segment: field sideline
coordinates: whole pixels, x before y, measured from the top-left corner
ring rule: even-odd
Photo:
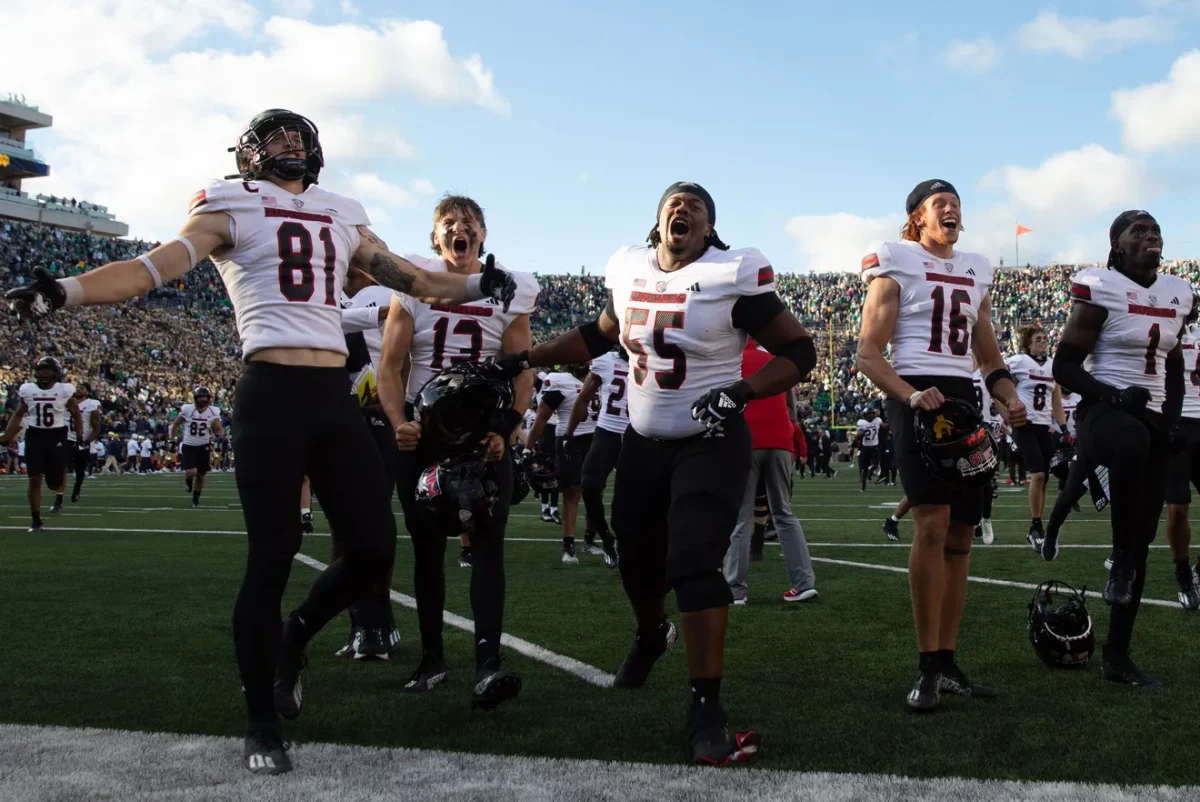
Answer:
[[[312,643],[303,719],[284,728],[296,746],[297,771],[271,785],[290,799],[326,798],[335,779],[338,799],[429,799],[428,788],[449,799],[930,799],[1185,799],[1199,796],[1200,748],[1168,733],[1192,731],[1200,690],[1193,666],[1198,617],[1178,609],[1162,524],[1135,638],[1135,658],[1168,685],[1155,694],[1100,683],[1092,666],[1080,672],[1050,671],[1037,662],[1023,630],[1031,587],[1051,577],[1099,589],[1108,539],[1108,516],[1084,510],[1064,527],[1064,550],[1056,564],[1045,564],[1024,546],[1027,512],[1023,490],[1003,487],[995,508],[997,544],[976,547],[960,649],[964,669],[1001,689],[998,701],[948,699],[934,716],[913,717],[902,706],[915,661],[906,579],[907,545],[887,543],[878,527],[901,491],[873,486],[864,495],[844,474],[836,480],[798,480],[793,500],[812,546],[820,598],[812,605],[785,605],[786,576],[776,548],[751,568],[749,605],[732,610],[724,698],[733,726],[759,728],[765,745],[753,769],[714,774],[682,767],[686,670],[681,647],[666,655],[644,691],[621,695],[604,686],[628,648],[633,628],[617,575],[592,556],[573,568],[559,564],[556,529],[539,522],[532,500],[516,507],[509,529],[505,658],[526,680],[517,702],[489,716],[467,710],[471,662],[469,578],[448,548],[447,685],[430,695],[416,698],[397,691],[419,656],[408,544],[402,528],[393,588],[403,653],[391,664],[348,664],[331,657],[347,632],[341,618]],[[245,799],[266,786],[239,767],[241,710],[229,628],[245,553],[240,509],[231,474],[213,474],[199,510],[192,510],[179,475],[94,479],[85,484],[82,501],[47,519],[46,532],[28,534],[23,479],[0,477],[0,532],[8,647],[0,655],[0,757],[0,799]],[[318,515],[318,537],[306,538],[285,599],[285,612],[299,600],[328,557],[328,531]],[[1104,603],[1090,601],[1100,634],[1108,628]]]

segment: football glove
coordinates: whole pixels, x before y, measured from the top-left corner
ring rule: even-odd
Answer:
[[[480,290],[485,293],[485,297],[494,299],[502,303],[504,312],[507,313],[516,291],[516,282],[513,276],[507,272],[495,266],[495,258],[493,254],[488,254],[481,273]]]
[[[700,398],[692,405],[691,416],[710,430],[719,429],[724,421],[732,417],[742,415],[752,396],[751,387],[744,381],[740,381],[724,387],[713,389]]]
[[[1151,399],[1151,392],[1143,387],[1134,385],[1121,390],[1112,405],[1132,414],[1140,414]]]
[[[33,282],[10,290],[5,295],[11,310],[23,319],[33,320],[42,318],[66,304],[66,291],[51,275],[44,267],[36,267],[33,272]]]
[[[509,354],[503,353],[498,356],[490,357],[484,360],[482,364],[485,369],[495,369],[506,378],[514,378],[531,367],[528,358],[528,351],[522,351],[515,354]]]

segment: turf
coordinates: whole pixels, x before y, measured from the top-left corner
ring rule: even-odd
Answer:
[[[732,609],[723,697],[733,726],[764,732],[763,768],[1005,779],[1185,785],[1200,781],[1200,752],[1190,735],[1200,697],[1193,647],[1200,619],[1175,607],[1143,606],[1135,635],[1135,657],[1167,684],[1158,692],[1102,684],[1093,665],[1082,671],[1050,671],[1036,660],[1025,633],[1028,589],[971,584],[960,644],[960,662],[970,674],[1001,688],[997,701],[948,698],[933,716],[914,716],[902,704],[916,660],[905,574],[817,561],[818,602],[798,605],[782,602],[787,577],[777,549],[769,548],[766,561],[751,566],[749,605]],[[87,482],[81,502],[48,519],[47,531],[28,534],[23,479],[0,479],[0,524],[0,557],[3,561],[0,721],[237,736],[243,715],[232,646],[231,612],[246,554],[241,517],[231,475],[216,474],[195,512],[178,476],[103,478]],[[413,697],[399,690],[419,655],[414,612],[397,606],[403,654],[390,664],[349,664],[332,657],[346,635],[346,620],[339,617],[312,643],[303,717],[285,731],[294,740],[523,755],[678,763],[684,756],[683,716],[688,699],[682,647],[664,656],[646,688],[634,693],[598,688],[562,671],[510,652],[505,660],[525,677],[525,690],[516,702],[492,714],[469,711],[471,636],[446,628],[450,681],[434,694]],[[555,528],[538,522],[536,503],[517,506],[509,528],[506,632],[612,673],[629,647],[633,624],[617,576],[597,557],[582,556],[578,567],[559,564]],[[1003,490],[995,510],[997,543],[973,551],[971,575],[1033,584],[1052,577],[1098,589],[1103,583],[1109,518],[1087,510],[1068,521],[1058,562],[1048,565],[1022,546],[1029,518],[1023,491]],[[879,526],[900,490],[873,486],[864,494],[845,478],[797,481],[795,504],[816,558],[903,568],[908,548],[886,545]],[[1145,596],[1174,603],[1175,591],[1169,552],[1155,548]],[[469,618],[468,575],[447,549],[448,608]],[[303,598],[316,572],[295,563],[284,610]],[[401,537],[394,588],[411,595],[411,549]],[[318,560],[328,560],[329,538],[308,537],[302,550]],[[104,529],[210,530],[224,534],[87,531]],[[1100,635],[1108,629],[1105,605],[1092,601]]]

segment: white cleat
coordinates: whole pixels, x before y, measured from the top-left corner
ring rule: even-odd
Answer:
[[[994,533],[991,519],[983,519],[981,523],[982,533],[982,543],[985,545],[991,545],[994,541]]]

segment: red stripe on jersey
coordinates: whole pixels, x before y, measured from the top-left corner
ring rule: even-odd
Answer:
[[[1171,309],[1159,308],[1134,304],[1128,304],[1128,313],[1155,317],[1172,318],[1176,318],[1176,309]]]
[[[1182,344],[1181,347],[1184,350],[1192,350],[1198,347],[1194,344]]]
[[[630,301],[648,303],[675,304],[682,304],[687,302],[687,295],[682,293],[670,294],[663,294],[634,291],[630,295]]]
[[[317,214],[278,208],[264,208],[265,216],[269,218],[276,217],[282,217],[329,224],[333,222],[331,217],[327,215]]]
[[[1092,298],[1090,287],[1081,284],[1073,283],[1070,292],[1072,297],[1082,300],[1090,301]]]
[[[489,317],[493,316],[493,308],[485,306],[449,306],[436,304],[429,307],[434,311],[444,312],[476,317]]]
[[[764,286],[773,282],[774,280],[774,272],[772,266],[766,266],[758,270],[758,286]]]
[[[200,190],[190,199],[188,207],[190,211],[206,203],[206,190]]]
[[[864,270],[880,266],[879,258],[877,254],[870,254],[863,258],[861,264],[861,269]]]
[[[957,276],[945,275],[937,273],[926,272],[926,280],[932,281],[972,287],[976,284],[974,279],[966,276]]]
[[[1051,377],[1047,377],[1031,375],[1027,378],[1032,381],[1038,381],[1050,383],[1054,383],[1055,380]]]

